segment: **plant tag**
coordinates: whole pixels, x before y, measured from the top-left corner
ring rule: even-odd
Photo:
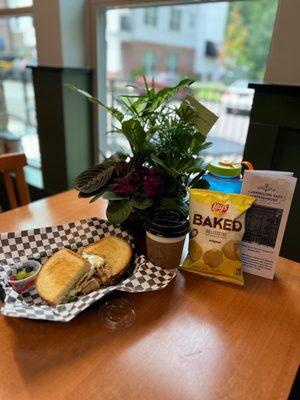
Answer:
[[[182,108],[191,107],[194,109],[195,113],[191,118],[192,122],[202,135],[207,136],[207,135],[218,119],[218,116],[213,113],[202,104],[189,95],[187,95],[181,106]]]

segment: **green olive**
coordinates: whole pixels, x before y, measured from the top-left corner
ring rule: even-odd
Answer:
[[[27,273],[25,271],[22,271],[18,272],[16,276],[17,280],[21,280],[27,278]]]
[[[17,280],[21,280],[29,277],[33,275],[34,275],[35,271],[28,272],[28,273],[25,271],[21,271],[17,273],[16,278]]]

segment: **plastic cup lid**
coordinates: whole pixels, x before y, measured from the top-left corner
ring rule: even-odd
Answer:
[[[172,238],[186,235],[189,230],[189,225],[186,217],[179,212],[175,210],[159,210],[149,215],[146,221],[145,226],[147,231],[155,235],[165,237]]]
[[[208,164],[208,168],[207,168],[210,173],[220,176],[229,177],[235,177],[240,176],[242,168],[242,167],[241,163],[236,163],[228,161],[213,160]]]
[[[121,298],[117,298],[106,302],[103,307],[100,308],[102,321],[105,326],[111,329],[120,329],[129,328],[134,323],[135,319],[135,312],[131,304],[126,300]]]

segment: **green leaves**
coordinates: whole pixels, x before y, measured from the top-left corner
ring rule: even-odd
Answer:
[[[128,198],[129,197],[119,195],[111,191],[106,191],[102,196],[104,199],[109,200],[127,200]]]
[[[131,119],[124,121],[122,124],[122,132],[127,139],[129,143],[133,153],[134,154],[137,152],[141,151],[148,147],[148,143],[146,141],[146,133],[143,128],[139,120],[135,119]]]
[[[113,224],[117,225],[122,223],[128,218],[132,211],[132,207],[129,201],[125,200],[119,200],[121,201],[113,200],[109,202],[106,212],[106,215],[110,223]]]
[[[165,197],[161,199],[159,203],[158,208],[163,209],[177,209],[178,207],[178,203],[177,198],[169,197]]]
[[[83,172],[75,179],[75,189],[85,194],[92,194],[97,191],[103,191],[106,186],[109,182],[113,175],[114,171],[114,166],[109,164],[102,163]]]
[[[130,202],[132,206],[133,207],[140,210],[144,210],[152,206],[154,201],[153,202],[153,198],[143,198],[135,197],[131,199]]]
[[[122,122],[124,118],[124,114],[117,109],[112,107],[109,107],[103,103],[98,99],[95,97],[94,97],[87,92],[80,89],[71,84],[66,84],[66,87],[86,97],[91,103],[99,105],[105,109],[108,112],[115,118],[119,121]]]
[[[83,172],[76,178],[75,187],[79,192],[80,197],[91,197],[91,203],[101,197],[108,200],[107,217],[112,224],[120,224],[131,219],[133,215],[147,215],[149,210],[162,209],[172,209],[179,210],[186,215],[188,210],[186,200],[188,187],[205,187],[206,183],[202,178],[205,171],[205,165],[200,155],[201,151],[210,145],[206,140],[206,135],[217,117],[194,99],[188,95],[179,107],[169,100],[181,89],[190,86],[194,81],[190,79],[183,79],[176,86],[164,88],[156,92],[154,78],[151,83],[144,76],[144,92],[137,87],[132,88],[137,92],[126,95],[121,95],[116,99],[119,109],[105,105],[99,100],[88,93],[71,85],[66,85],[71,89],[87,98],[91,103],[96,104],[103,108],[114,117],[114,132],[122,133],[129,142],[132,154],[116,153],[100,164]],[[145,196],[145,180],[148,186],[154,182],[157,174],[161,187],[160,191],[150,197]],[[142,171],[152,168],[152,172],[147,177]],[[114,193],[117,184],[119,191],[125,195]],[[142,166],[147,168],[138,168]]]
[[[168,87],[164,88],[157,92],[156,97],[155,95],[157,101],[158,99],[160,102],[164,102],[174,95],[181,89],[188,86],[191,86],[195,81],[189,78],[184,78],[186,79],[182,79],[176,86],[172,87]]]
[[[151,150],[149,149],[145,149],[147,150],[143,150],[136,152],[135,153],[131,159],[130,161],[130,165],[132,170],[139,166],[143,165],[146,160],[149,159],[149,158],[151,154]]]
[[[210,185],[208,181],[207,180],[203,178],[203,179],[198,180],[193,183],[191,187],[193,188],[202,189],[209,189]]]
[[[145,107],[143,111],[142,116],[146,116],[153,113],[158,110],[161,106],[166,104],[166,102],[180,90],[184,87],[192,85],[195,81],[191,79],[187,78],[180,81],[176,86],[172,87],[167,87],[162,89],[156,93],[153,88],[154,82],[152,84],[152,90],[150,90],[146,84],[146,91],[147,95],[145,105]]]
[[[171,210],[176,210],[180,211],[183,215],[187,215],[188,213],[188,204],[184,199],[184,198],[178,195],[177,195],[173,197],[165,197],[161,199],[157,207],[158,209]]]
[[[128,200],[128,197],[123,197],[112,192],[108,191],[104,193],[103,198],[109,200],[109,202],[106,213],[109,221],[113,224],[120,224],[125,221],[134,210],[134,209],[141,210],[145,210],[153,205],[153,198],[134,197],[130,200]]]
[[[154,154],[151,154],[151,159],[154,163],[156,165],[162,168],[166,173],[171,175],[172,177],[176,177],[177,175],[177,174],[176,170],[171,168],[164,163],[159,157]]]

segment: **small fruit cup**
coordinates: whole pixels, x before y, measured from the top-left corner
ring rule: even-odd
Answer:
[[[21,294],[30,289],[31,286],[33,286],[36,277],[42,265],[38,261],[32,260],[27,260],[29,261],[21,262],[16,264],[11,267],[7,274],[7,281],[12,288],[16,291]]]

